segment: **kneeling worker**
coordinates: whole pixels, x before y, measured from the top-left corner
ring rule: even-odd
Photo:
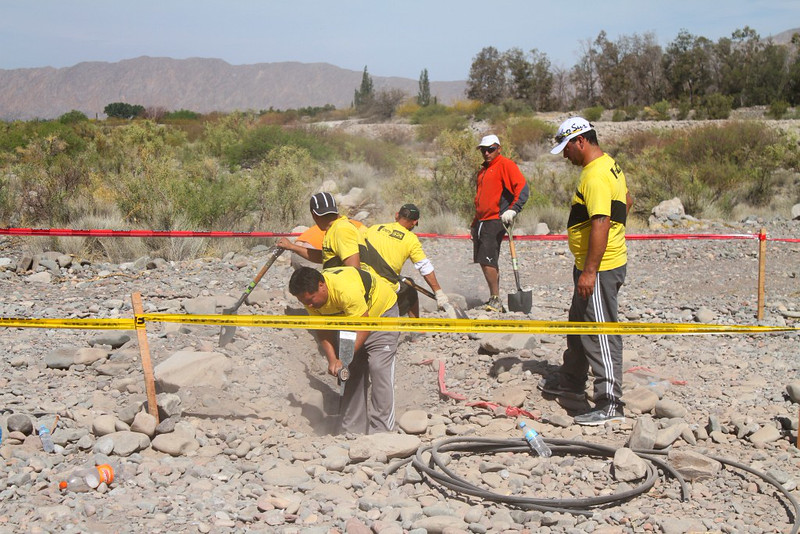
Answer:
[[[391,270],[400,278],[400,273],[405,262],[410,258],[416,268],[434,293],[439,310],[444,310],[449,300],[441,288],[436,277],[433,264],[425,255],[418,237],[411,231],[419,224],[420,212],[415,204],[404,204],[396,214],[394,223],[376,224],[362,231],[369,246],[373,247]],[[401,282],[397,289],[399,312],[401,316],[406,315],[413,318],[419,317],[419,300],[417,292],[413,287]],[[385,278],[388,276],[371,261],[373,269]]]
[[[362,434],[393,431],[395,426],[394,387],[395,358],[400,332],[359,331],[356,336],[353,362],[349,365],[350,376],[346,382],[343,400],[342,431]],[[348,266],[326,269],[321,272],[309,267],[300,267],[291,275],[288,290],[303,304],[310,315],[357,317],[398,317],[397,298],[391,286],[378,275]],[[328,373],[336,377],[343,364],[336,354],[336,331],[321,330],[317,332],[322,350],[328,361]],[[372,391],[369,409],[367,403],[370,384]]]

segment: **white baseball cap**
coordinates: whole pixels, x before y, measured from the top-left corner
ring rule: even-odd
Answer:
[[[497,135],[491,134],[492,135],[487,135],[482,138],[477,148],[484,147],[489,147],[495,145],[500,145],[499,139]]]
[[[551,150],[551,154],[560,154],[568,142],[573,138],[594,129],[592,125],[585,119],[581,117],[573,117],[566,120],[559,126],[557,134],[555,137],[556,146]]]

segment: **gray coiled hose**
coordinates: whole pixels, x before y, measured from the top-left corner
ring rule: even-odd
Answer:
[[[633,488],[612,495],[584,498],[550,499],[498,494],[472,484],[445,466],[441,453],[456,452],[475,454],[509,452],[530,453],[530,448],[523,439],[501,439],[474,437],[452,437],[420,447],[413,456],[394,463],[388,467],[385,474],[389,475],[410,461],[417,470],[443,486],[455,491],[484,499],[525,509],[592,516],[592,508],[628,500],[649,491],[655,483],[657,476],[657,467],[668,473],[679,482],[681,489],[681,501],[689,500],[689,489],[683,477],[660,457],[669,451],[634,449],[635,453],[646,461],[647,471],[643,481]],[[575,440],[568,440],[548,438],[544,441],[551,447],[554,456],[579,455],[613,457],[618,448]],[[796,534],[800,528],[800,506],[795,498],[772,477],[743,464],[722,458],[710,456],[715,460],[725,465],[746,471],[774,486],[792,505],[794,520],[792,534]],[[430,460],[425,460],[425,453],[430,454]]]

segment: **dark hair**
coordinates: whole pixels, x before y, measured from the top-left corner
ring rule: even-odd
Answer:
[[[315,269],[303,266],[297,269],[292,275],[289,282],[289,290],[292,295],[296,297],[306,293],[313,293],[318,290],[320,282],[325,282],[321,273]]]
[[[583,133],[575,137],[583,137],[588,143],[592,145],[599,146],[599,141],[598,143],[597,135],[595,130],[590,130],[584,133]]]

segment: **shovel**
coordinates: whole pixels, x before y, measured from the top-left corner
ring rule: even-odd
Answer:
[[[436,298],[434,293],[417,284],[413,279],[406,277],[401,277],[399,281],[411,287],[417,291],[435,300]],[[452,307],[457,318],[460,319],[469,319],[469,318],[465,311],[459,306],[455,304],[449,303],[446,307]]]
[[[520,284],[520,280],[518,268],[518,264],[512,230],[513,230],[513,223],[511,227],[504,225],[509,238],[509,242],[512,261],[512,266],[515,278],[517,292],[512,294],[508,294],[508,307],[510,311],[528,313],[530,313],[532,306],[532,294],[531,290],[523,291]]]
[[[224,315],[236,314],[238,309],[276,260],[284,251],[284,249],[273,246],[270,252],[270,257],[258,273],[255,278],[248,286],[236,303],[231,308],[225,308],[222,313]],[[219,346],[221,347],[226,345],[234,338],[236,326],[224,325],[221,330],[219,340]]]

